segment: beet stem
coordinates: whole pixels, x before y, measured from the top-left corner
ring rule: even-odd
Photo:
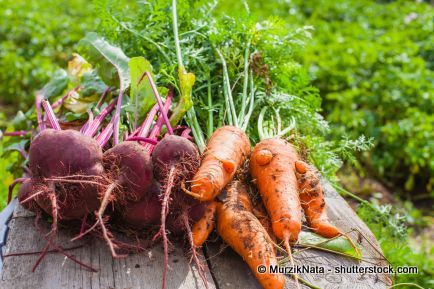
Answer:
[[[96,106],[97,109],[99,109],[102,105],[104,103],[105,99],[110,91],[111,89],[111,87],[108,87],[103,93],[100,98]]]
[[[14,131],[10,132],[4,132],[3,135],[6,136],[24,136],[28,134],[31,134],[31,131]]]
[[[152,108],[148,114],[139,131],[137,136],[142,137],[147,137],[151,126],[154,118],[157,113],[159,108],[158,104],[155,104]]]
[[[194,244],[192,231],[191,230],[188,218],[188,215],[185,211],[182,215],[182,219],[184,224],[185,230],[186,228],[188,238],[192,252],[192,258],[194,261],[197,267],[199,276],[200,276],[206,288],[207,289],[209,288],[203,265],[200,262],[196,248]]]
[[[113,129],[114,135],[114,141],[113,139],[114,145],[115,145],[119,143],[119,130],[120,122],[121,108],[122,104],[123,96],[125,92],[126,91],[122,90],[121,91],[118,97],[116,107],[116,111],[114,117]]]
[[[189,139],[190,138],[189,133],[190,135],[191,129],[189,128],[187,128],[183,130],[181,134],[181,138],[182,137]]]
[[[112,119],[109,123],[97,137],[96,140],[100,145],[102,148],[107,144],[110,139],[110,138],[113,133],[114,125],[113,126],[114,120],[114,118],[112,118]]]
[[[100,112],[100,114],[96,117],[94,121],[92,121],[89,119],[79,132],[81,132],[85,135],[92,137],[94,136],[102,122],[107,116],[107,115],[113,111],[116,105],[116,99],[115,99],[104,109]]]
[[[47,128],[46,127],[45,122],[43,122],[42,117],[42,111],[41,104],[43,100],[43,95],[40,94],[40,92],[37,92],[35,98],[35,102],[37,119],[39,131],[42,131]]]
[[[155,97],[160,108],[160,112],[162,115],[167,128],[170,135],[173,134],[173,130],[171,126],[170,122],[166,113],[164,112],[162,100],[160,96],[156,86],[152,78],[152,77],[148,71],[145,72],[145,73],[148,79],[152,89]]]
[[[129,138],[125,141],[134,141],[145,142],[149,144],[156,145],[158,142],[156,140],[148,138],[142,137],[134,136]]]
[[[77,86],[73,89],[69,91],[63,96],[52,104],[52,108],[55,109],[64,103],[72,94],[74,92],[78,91],[80,88],[79,84],[78,86]]]
[[[43,100],[42,103],[42,105],[45,111],[47,117],[53,129],[57,130],[61,130],[60,124],[59,124],[57,119],[51,106],[48,100]]]
[[[161,112],[160,112],[159,116],[155,125],[150,133],[149,138],[157,140],[160,133],[163,122],[164,121]],[[163,109],[165,112],[168,111],[172,102],[173,95],[174,94],[170,93],[169,94],[164,105]],[[146,148],[150,151],[152,151],[153,147],[149,145],[146,145]]]

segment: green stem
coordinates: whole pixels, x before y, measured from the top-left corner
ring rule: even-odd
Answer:
[[[198,122],[194,108],[193,106],[187,113],[187,121],[189,126],[192,130],[192,133],[201,154],[205,150],[206,144],[205,146],[205,141],[203,137],[203,133],[201,128]]]
[[[252,114],[253,113],[254,103],[255,92],[253,75],[251,71],[250,76],[250,89],[251,89],[250,93],[249,104],[249,108],[244,120],[242,128],[245,132],[246,130]]]
[[[400,283],[393,285],[387,288],[390,289],[395,288],[401,286],[411,286],[421,289],[425,289],[425,288],[417,284],[413,283]]]
[[[261,111],[258,118],[258,132],[260,140],[267,138],[266,134],[264,130],[264,125],[263,121],[265,113],[266,113],[267,107],[268,106],[264,106]]]
[[[225,92],[229,106],[230,118],[232,118],[232,122],[234,126],[238,127],[238,122],[237,115],[233,98],[231,88],[227,66],[226,62],[220,50],[216,48],[216,50],[222,63],[223,71],[224,92]]]
[[[207,132],[209,138],[212,134],[214,129],[213,118],[213,111],[212,107],[213,107],[211,91],[211,83],[210,76],[208,76],[208,113]]]
[[[249,60],[250,42],[250,38],[249,40],[245,51],[244,60],[244,79],[243,90],[241,108],[240,112],[238,116],[238,117],[240,124],[242,124],[245,117],[245,113],[247,101],[247,93],[249,81]]]
[[[182,55],[180,45],[179,37],[178,33],[177,14],[177,4],[176,0],[173,0],[172,3],[172,17],[173,31],[175,42],[175,46],[178,64],[178,67],[184,67],[183,64]]]
[[[317,286],[312,284],[304,279],[298,276],[297,277],[297,278],[300,282],[301,283],[307,286],[312,289],[321,289],[321,288]]]

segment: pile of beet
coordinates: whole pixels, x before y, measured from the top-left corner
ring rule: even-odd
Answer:
[[[115,127],[115,122],[119,120],[120,109],[116,109],[110,121],[104,120],[116,107],[115,100],[94,119],[89,119],[80,130],[62,130],[48,101],[37,98],[37,109],[39,132],[31,142],[29,150],[29,175],[15,181],[11,188],[17,183],[22,183],[18,196],[20,203],[26,208],[35,212],[38,220],[44,215],[52,218],[51,230],[45,235],[48,244],[40,256],[41,260],[49,248],[53,247],[69,257],[56,243],[57,228],[59,223],[67,223],[79,232],[72,241],[78,240],[88,234],[96,235],[104,239],[111,251],[113,258],[124,257],[126,252],[132,247],[116,240],[115,231],[121,224],[126,228],[135,230],[140,237],[154,243],[161,240],[164,247],[166,267],[163,271],[163,289],[168,265],[169,237],[175,239],[186,239],[193,253],[193,257],[200,270],[201,266],[191,236],[191,224],[204,215],[205,204],[198,201],[183,192],[180,187],[195,174],[199,166],[200,156],[197,147],[189,138],[190,128],[182,127],[172,129],[168,116],[173,94],[170,91],[164,103],[155,89],[157,104],[151,109],[142,125],[129,134],[125,134],[122,142],[110,141]],[[94,269],[74,259],[69,258],[90,269]],[[164,125],[167,132],[161,136]],[[42,107],[46,113],[42,119]],[[204,282],[206,276],[201,272]]]

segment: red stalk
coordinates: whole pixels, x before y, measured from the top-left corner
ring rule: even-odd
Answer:
[[[61,130],[60,123],[59,125],[58,121],[48,100],[42,100],[42,105],[44,109],[49,122],[53,129],[57,130]]]
[[[114,99],[107,107],[103,109],[97,117],[96,117],[94,121],[92,121],[89,119],[80,131],[85,135],[92,137],[94,136],[102,122],[107,116],[107,115],[113,111],[116,105],[117,99]]]
[[[42,94],[39,93],[41,92],[37,92],[35,98],[35,102],[37,118],[38,125],[39,131],[42,131],[47,128],[46,127],[45,122],[43,122],[42,117],[42,111],[41,104],[44,98]]]
[[[173,130],[170,124],[169,118],[168,118],[167,114],[163,112],[163,103],[156,86],[152,78],[152,77],[148,71],[147,70],[144,74],[148,79],[154,94],[156,98],[158,104],[160,108],[160,112],[161,112],[169,134],[173,134]],[[143,77],[139,80],[139,84],[141,82],[144,76],[142,76]]]

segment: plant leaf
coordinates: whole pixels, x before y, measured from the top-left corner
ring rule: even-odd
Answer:
[[[58,95],[65,90],[68,84],[69,80],[67,72],[63,69],[59,69],[54,72],[54,73],[50,80],[41,90],[42,95],[47,99],[49,99],[53,97]]]
[[[77,93],[73,92],[71,95],[64,103],[65,108],[66,108],[74,113],[81,114],[86,112],[87,110],[92,104],[97,102],[99,98],[97,94],[92,95],[88,97],[82,97]]]
[[[121,92],[124,92],[129,86],[131,81],[128,63],[129,59],[120,48],[111,45],[96,33],[92,32],[85,35],[84,39],[80,40],[78,48],[80,52],[84,54],[89,62],[93,63],[97,70],[99,75],[104,82],[110,85],[117,86],[119,87]],[[117,71],[117,77],[115,76]]]
[[[108,87],[101,79],[95,71],[91,71],[93,72],[88,72],[84,73],[81,77],[80,84],[80,94],[84,97],[88,97],[94,95],[101,95]]]
[[[77,85],[80,79],[83,74],[88,73],[92,71],[92,67],[83,57],[76,53],[73,53],[73,59],[68,62],[68,74],[71,82],[75,85]]]
[[[194,74],[186,71],[184,67],[179,67],[178,71],[178,75],[180,84],[180,90],[181,94],[177,105],[173,111],[170,121],[171,125],[174,126],[182,119],[187,112],[193,105],[192,99],[191,97],[192,93],[192,89],[194,85],[196,79]]]
[[[349,256],[358,260],[361,260],[362,257],[360,248],[356,247],[356,249],[353,245],[346,237],[342,236],[332,239],[328,239],[311,232],[305,232],[303,231],[299,234],[298,243],[296,244],[308,247],[314,247],[320,249],[324,249],[331,252],[335,252]]]
[[[129,66],[131,78],[130,101],[132,107],[130,109],[134,116],[135,123],[137,123],[140,113],[146,113],[152,106],[156,101],[149,81],[144,80],[139,83],[141,77],[145,71],[151,72],[150,73],[153,78],[152,67],[149,61],[142,57],[132,57],[129,62]]]

